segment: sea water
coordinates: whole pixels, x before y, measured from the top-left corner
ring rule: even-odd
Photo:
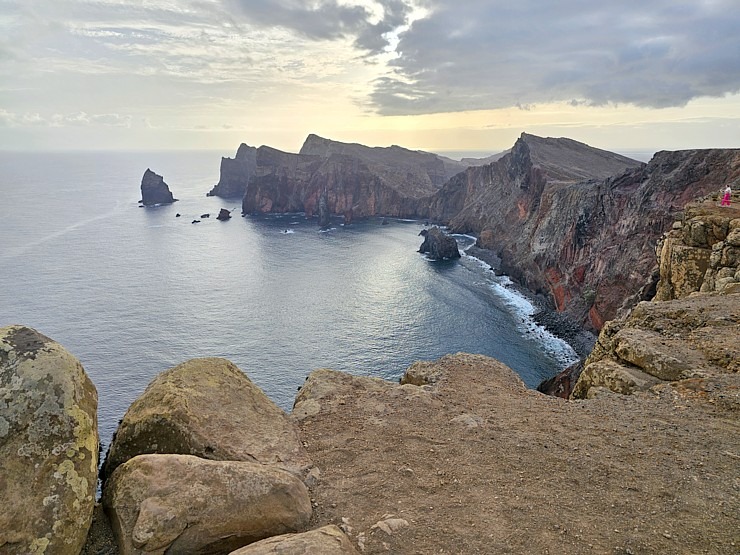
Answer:
[[[26,324],[57,341],[78,357],[98,390],[101,443],[105,449],[125,411],[157,374],[193,357],[218,356],[233,361],[283,409],[290,411],[296,392],[312,369],[327,368],[396,381],[415,360],[432,360],[451,352],[489,354],[513,368],[531,388],[577,358],[570,347],[532,323],[533,306],[479,260],[466,255],[455,261],[432,261],[418,253],[424,221],[371,219],[344,226],[337,219],[328,231],[320,232],[315,221],[300,214],[240,217],[240,202],[205,196],[218,179],[221,151],[129,153],[0,153],[0,325]],[[147,167],[164,176],[178,202],[156,207],[139,208],[141,178]],[[223,222],[215,219],[221,207],[232,211],[233,219]],[[471,245],[475,238],[457,235],[461,251]]]

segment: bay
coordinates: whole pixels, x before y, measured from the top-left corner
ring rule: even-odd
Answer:
[[[461,351],[492,356],[512,367],[531,388],[576,359],[571,348],[531,322],[532,305],[478,260],[466,255],[459,261],[433,262],[417,252],[424,222],[371,219],[344,227],[338,219],[328,232],[319,232],[315,221],[300,214],[241,218],[238,203],[204,195],[217,181],[221,151],[172,152],[86,152],[46,153],[0,152],[0,233],[0,326],[19,324],[31,326],[65,346],[79,358],[98,390],[101,443],[105,449],[124,411],[158,373],[193,357],[218,356],[233,361],[283,409],[290,411],[296,392],[312,369],[327,368],[396,381],[410,363]],[[147,167],[164,176],[178,202],[171,205],[139,208],[141,178]],[[232,220],[221,222],[214,218],[220,208],[234,209]],[[473,237],[456,236],[462,250],[473,243]]]

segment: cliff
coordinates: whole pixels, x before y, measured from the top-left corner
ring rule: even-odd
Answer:
[[[740,151],[731,149],[659,152],[647,165],[566,139],[545,139],[523,134],[509,154],[487,166],[470,168],[452,179],[436,194],[427,200],[428,213],[421,202],[420,214],[448,224],[452,231],[479,233],[478,246],[494,251],[502,260],[502,270],[533,291],[549,295],[557,309],[593,330],[599,330],[605,322],[625,313],[632,305],[653,295],[657,276],[654,252],[658,239],[671,225],[677,213],[691,200],[720,188],[740,177]]]
[[[256,167],[256,153],[257,149],[242,143],[239,147],[234,159],[222,157],[220,168],[220,176],[219,181],[206,196],[218,196],[224,198],[237,198],[241,199],[244,195],[248,182]]]
[[[596,395],[604,389],[626,394],[652,389],[669,381],[676,386],[701,391],[711,388],[738,387],[738,373],[740,369],[740,349],[737,342],[740,335],[740,208],[717,207],[715,199],[688,205],[682,216],[663,237],[658,251],[660,272],[657,293],[652,302],[641,302],[624,318],[608,322],[604,327],[572,393],[573,398],[584,398]]]
[[[308,148],[304,147],[299,154],[286,153],[266,146],[258,148],[256,156],[256,168],[245,193],[242,205],[243,215],[258,212],[304,212],[308,218],[317,212],[320,195],[325,193],[329,214],[343,214],[347,223],[354,217],[365,217],[378,215],[405,216],[414,211],[417,198],[436,189],[436,183],[444,178],[442,163],[432,164],[432,168],[440,174],[436,174],[412,163],[395,165],[381,161],[399,155],[401,160],[405,156],[398,147],[390,147],[389,152],[381,151],[376,161],[356,156],[351,153],[335,152],[331,149]],[[328,141],[328,145],[342,144]],[[307,141],[310,147],[314,141]]]

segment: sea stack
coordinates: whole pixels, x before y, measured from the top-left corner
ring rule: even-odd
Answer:
[[[230,211],[224,208],[221,208],[219,213],[216,219],[221,221],[225,221],[230,219],[231,217]]]
[[[456,240],[435,226],[429,230],[423,230],[418,234],[424,237],[424,241],[420,247],[418,252],[427,254],[431,259],[435,260],[452,259],[461,257]]]
[[[147,169],[142,177],[141,188],[142,200],[141,198],[140,203],[147,206],[172,203],[176,201],[170,191],[168,186],[164,181],[162,176],[157,174],[149,169]]]

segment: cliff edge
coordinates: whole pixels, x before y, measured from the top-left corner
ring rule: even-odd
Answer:
[[[588,401],[567,401],[528,390],[514,372],[498,361],[480,355],[456,354],[431,362],[417,362],[408,369],[403,385],[326,370],[313,371],[298,395],[293,412],[309,454],[322,473],[311,493],[315,503],[311,526],[338,523],[363,553],[446,554],[503,553],[737,553],[738,505],[736,486],[739,391],[738,387],[700,389],[664,387],[630,396],[606,393]]]

